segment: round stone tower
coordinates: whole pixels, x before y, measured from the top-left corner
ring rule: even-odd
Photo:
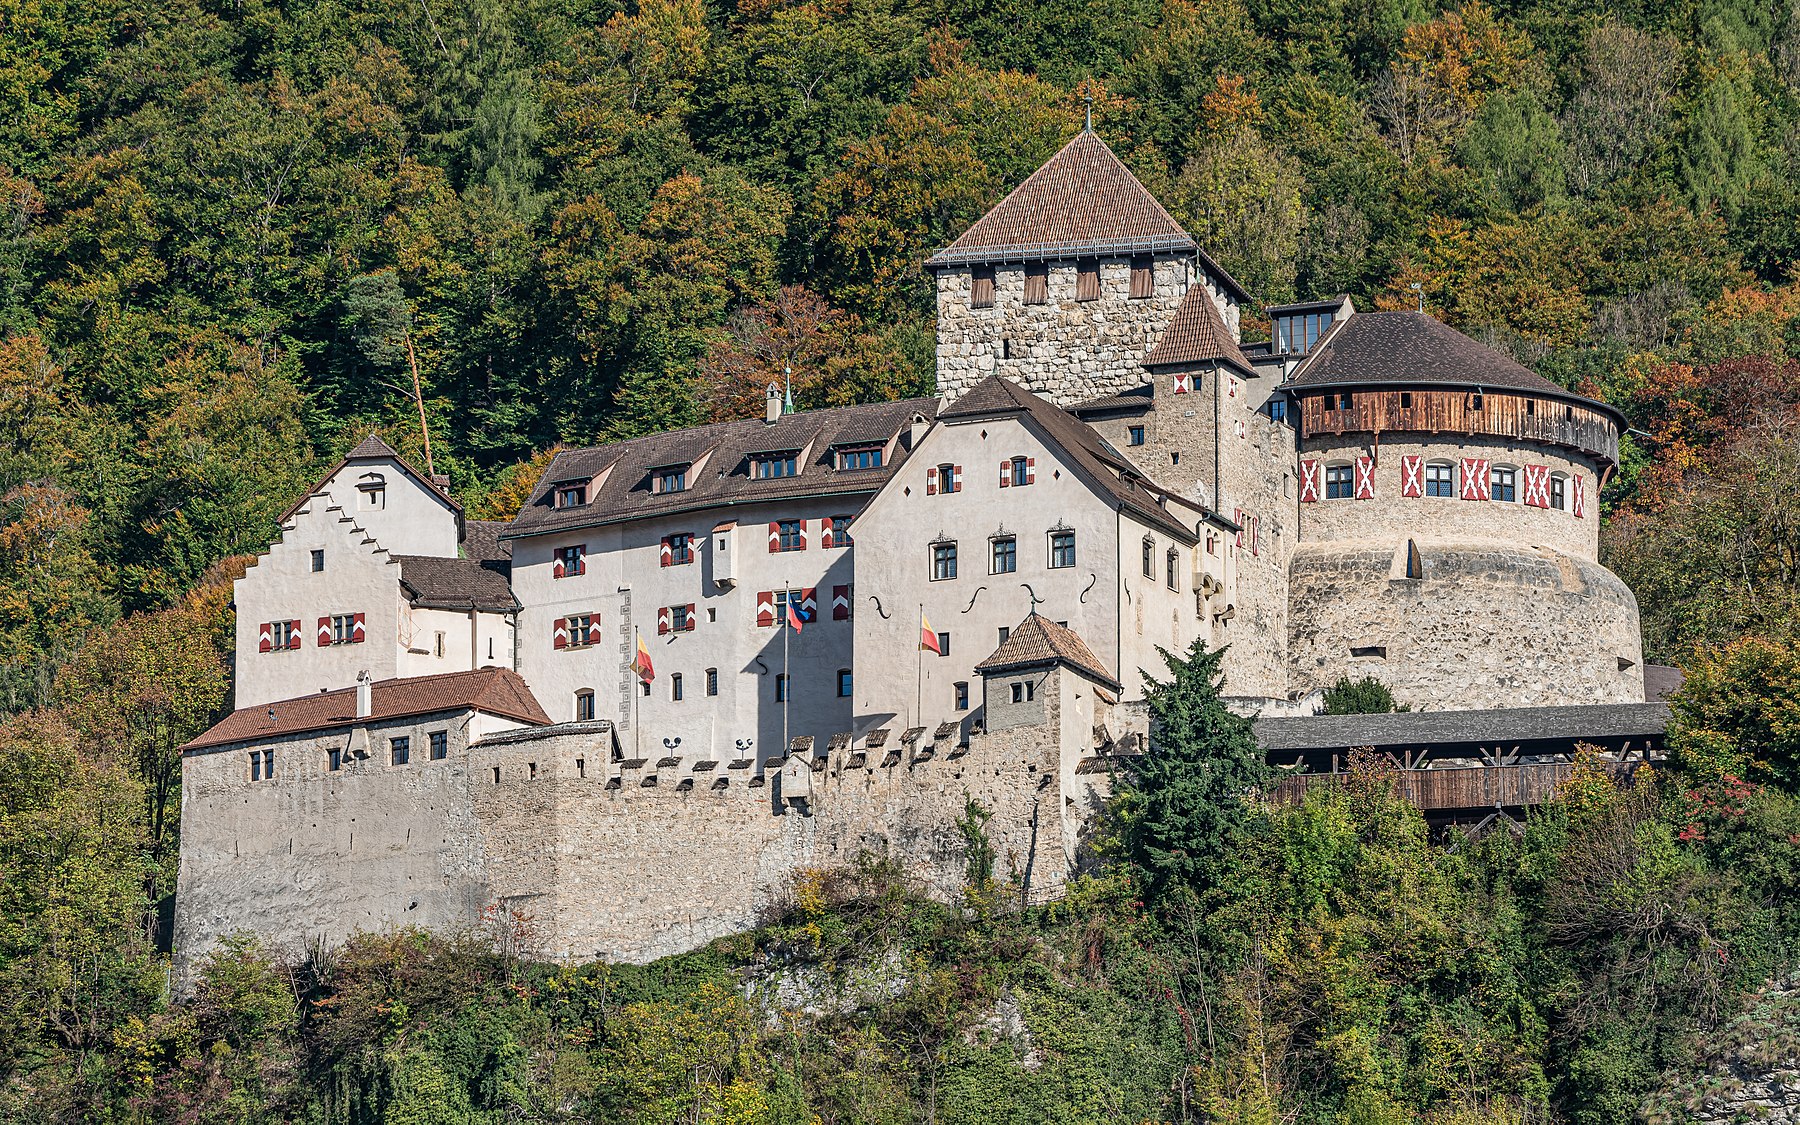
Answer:
[[[1328,687],[1342,677],[1374,676],[1414,708],[1457,709],[1638,702],[1644,699],[1639,614],[1631,591],[1598,561],[1598,489],[1617,466],[1622,415],[1603,403],[1574,395],[1420,312],[1356,313],[1334,324],[1286,381],[1299,435],[1299,541],[1290,566],[1290,686],[1299,691]]]

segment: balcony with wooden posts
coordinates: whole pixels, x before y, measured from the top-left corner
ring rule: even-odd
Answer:
[[[1300,439],[1329,435],[1399,433],[1492,436],[1564,447],[1616,465],[1619,459],[1619,429],[1614,418],[1602,410],[1549,396],[1456,389],[1410,389],[1294,391],[1299,403]],[[1346,394],[1351,404],[1349,409],[1340,408]]]

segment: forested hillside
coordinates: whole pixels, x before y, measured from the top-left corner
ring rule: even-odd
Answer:
[[[0,6],[0,732],[0,1117],[25,1121],[990,1120],[1621,1121],[1793,947],[1800,729],[1800,9],[1787,0],[1573,3],[1568,0],[1066,0],[590,5],[574,0],[12,1]],[[252,949],[219,964],[196,1005],[169,1007],[157,947],[179,833],[179,746],[228,700],[229,578],[319,469],[371,428],[423,462],[418,381],[434,459],[474,515],[509,517],[549,448],[745,413],[785,365],[802,406],[922,393],[932,387],[932,295],[919,265],[1068,139],[1091,104],[1095,127],[1218,261],[1264,302],[1348,291],[1361,307],[1423,307],[1629,415],[1625,468],[1605,489],[1607,561],[1640,596],[1648,658],[1687,664],[1697,683],[1676,778],[1622,796],[1599,780],[1525,832],[1448,854],[1381,787],[1243,821],[1243,864],[1151,897],[1127,851],[1068,905],[1039,913],[1010,908],[1005,856],[987,871],[972,809],[970,899],[953,910],[918,902],[884,870],[821,877],[767,933],[651,970],[550,969],[421,938],[372,942],[295,969]],[[874,965],[901,982],[873,1007],[769,1018],[741,989],[795,965],[827,982]]]

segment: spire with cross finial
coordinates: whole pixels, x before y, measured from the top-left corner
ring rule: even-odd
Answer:
[[[1083,94],[1085,110],[1085,117],[1084,132],[1093,133],[1092,113],[1093,97],[1090,91]]]

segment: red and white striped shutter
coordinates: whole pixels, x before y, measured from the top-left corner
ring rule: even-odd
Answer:
[[[601,641],[601,615],[597,611],[589,614],[589,623],[587,631],[587,644],[592,645],[598,645]]]
[[[1235,535],[1235,546],[1241,549],[1244,545],[1244,512],[1240,507],[1234,510],[1234,523],[1238,524],[1238,529]]]
[[[756,623],[758,627],[768,627],[775,624],[775,620],[773,600],[773,591],[763,591],[758,594],[756,617]]]
[[[1186,394],[1192,390],[1192,380],[1191,375],[1183,373],[1173,375],[1173,394]]]
[[[777,553],[780,549],[780,526],[778,521],[771,521],[768,526],[769,534],[769,544],[768,549],[770,553]]]
[[[803,620],[810,623],[817,620],[816,588],[804,588],[802,598]]]
[[[1419,456],[1404,456],[1401,458],[1402,496],[1410,498],[1422,497],[1423,493],[1423,458]]]
[[[272,623],[261,623],[259,627],[258,653],[266,653],[271,651],[273,647],[272,636]]]
[[[559,650],[567,647],[569,638],[567,618],[559,618],[554,621],[553,634],[553,648]]]
[[[1012,464],[1010,460],[1003,460],[1000,464],[1000,478],[999,483],[1002,488],[1011,486],[1011,470]]]
[[[1460,462],[1461,478],[1461,498],[1467,500],[1488,500],[1491,494],[1491,485],[1488,460],[1477,458],[1463,458]]]
[[[1321,461],[1313,460],[1302,460],[1300,464],[1301,473],[1299,502],[1306,503],[1317,502],[1320,498],[1322,471]]]
[[[673,550],[670,536],[663,536],[660,542],[660,566],[665,568],[673,565]]]
[[[798,550],[806,550],[808,545],[807,540],[807,531],[808,521],[803,519],[798,521],[799,536],[798,541]]]
[[[822,517],[820,522],[821,528],[821,548],[827,550],[834,549],[833,521],[831,517]]]
[[[937,468],[933,467],[927,469],[927,495],[936,495],[938,491],[938,472]]]
[[[952,471],[952,479],[949,491],[953,493],[960,492],[962,487],[962,481],[963,471],[961,465],[954,465]]]
[[[328,647],[331,643],[331,617],[320,617],[318,621],[317,642],[318,647]]]
[[[684,631],[694,631],[696,620],[695,604],[690,603],[685,606],[686,612]]]
[[[669,633],[671,629],[671,607],[659,607],[657,611],[657,633],[661,635]]]
[[[364,613],[353,614],[351,643],[363,643],[366,637],[364,619]]]
[[[1586,492],[1585,479],[1577,475],[1572,475],[1570,479],[1572,512],[1578,518],[1585,518],[1585,496]]]
[[[566,569],[562,550],[558,548],[555,554],[553,564],[553,579],[563,579],[566,575]]]
[[[1548,506],[1548,467],[1532,466],[1523,466],[1524,486],[1523,502],[1527,505],[1541,508]]]
[[[1035,483],[1035,458],[1026,458],[1026,474],[1025,483],[1028,485]]]
[[[833,620],[850,620],[850,585],[834,585],[832,598]]]
[[[1374,469],[1376,465],[1372,457],[1357,457],[1355,465],[1355,499],[1366,500],[1375,499]]]
[[[303,636],[301,631],[302,625],[301,621],[297,619],[289,622],[289,631],[288,646],[290,650],[302,648]]]
[[[1237,396],[1239,388],[1239,380],[1234,376],[1228,376],[1228,396],[1234,398]]]

